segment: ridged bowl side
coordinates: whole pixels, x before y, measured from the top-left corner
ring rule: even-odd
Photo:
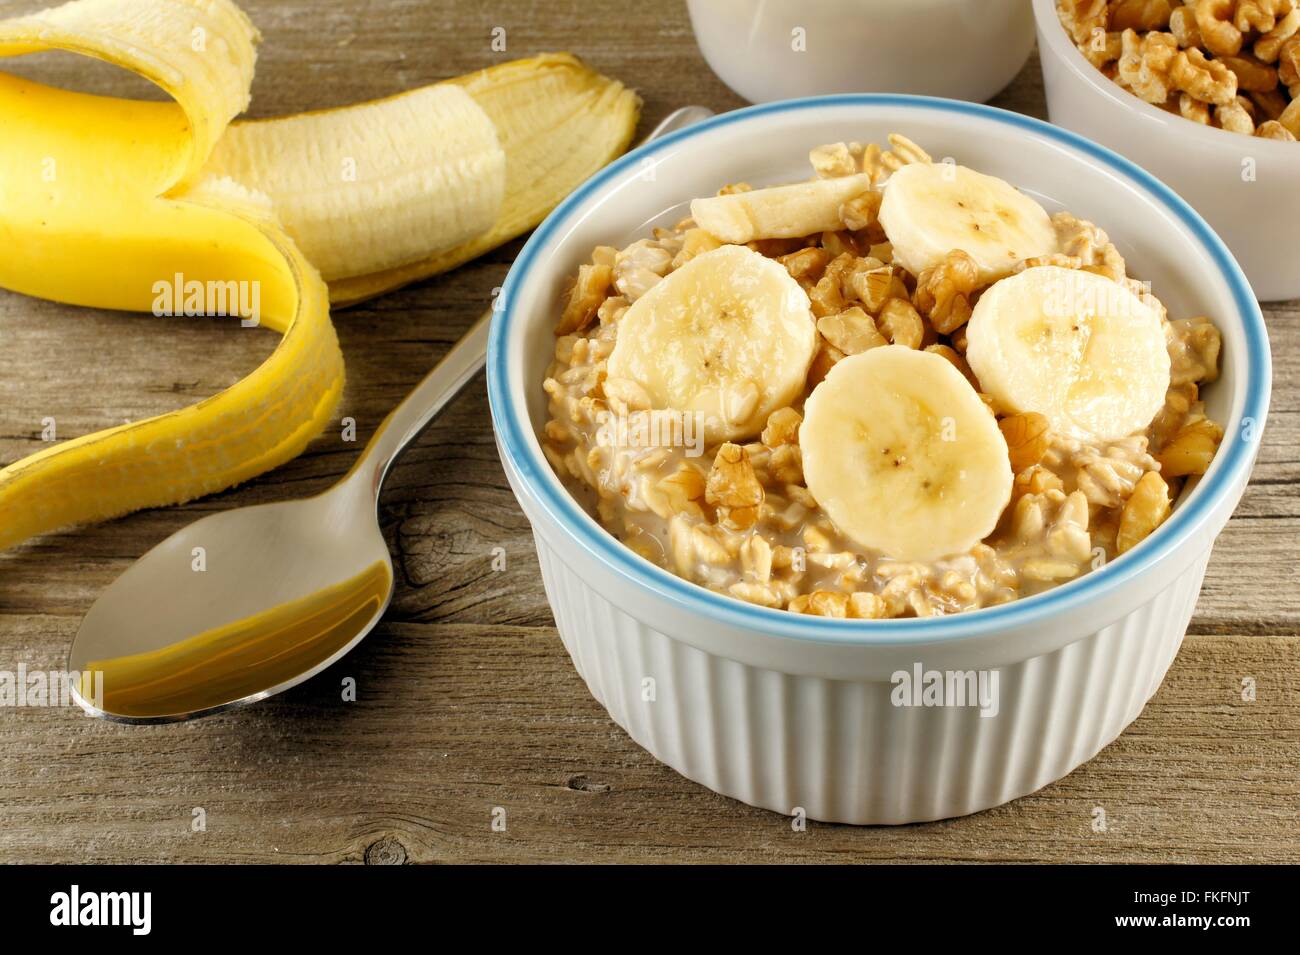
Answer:
[[[976,707],[895,707],[890,681],[838,681],[755,667],[700,650],[652,628],[618,608],[571,570],[539,536],[536,541],[544,582],[562,641],[593,695],[636,742],[684,776],[745,803],[790,815],[800,806],[813,820],[859,824],[898,824],[961,816],[1016,799],[1068,774],[1116,738],[1154,694],[1178,650],[1199,593],[1208,553],[1167,587],[1124,618],[1060,650],[1027,659],[1006,661],[999,669],[999,712],[983,718]]]

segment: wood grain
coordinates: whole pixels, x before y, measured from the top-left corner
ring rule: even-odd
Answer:
[[[481,382],[455,403],[396,468],[383,499],[382,520],[398,568],[398,592],[385,622],[351,655],[307,685],[252,708],[188,725],[140,728],[108,725],[60,708],[0,709],[0,861],[278,861],[383,863],[425,861],[1296,861],[1300,856],[1295,812],[1300,791],[1300,588],[1296,588],[1300,507],[1300,303],[1267,307],[1275,365],[1273,400],[1263,454],[1238,511],[1217,544],[1189,636],[1161,690],[1132,728],[1088,765],[1032,796],[975,816],[920,826],[868,829],[813,824],[798,834],[785,818],[717,796],[657,763],[612,724],[573,670],[554,632],[527,526],[499,469]],[[243,4],[263,33],[252,113],[271,115],[377,97],[499,61],[488,45],[492,26],[506,27],[509,57],[567,48],[642,92],[647,127],[673,107],[695,101],[723,111],[743,104],[703,65],[681,3],[580,2],[249,2]],[[520,246],[518,241],[454,272],[335,316],[350,375],[341,414],[358,421],[358,444],[328,432],[300,458],[246,486],[181,507],[144,512],[110,524],[47,536],[0,555],[0,670],[58,668],[79,620],[98,592],[148,547],[205,512],[316,492],[346,470],[369,431],[478,315]],[[72,308],[0,292],[0,464],[39,449],[42,418],[54,417],[61,439],[184,405],[218,391],[254,367],[274,347],[271,333],[210,320],[165,319]],[[45,81],[135,95],[140,86],[118,74],[70,56],[40,56],[17,69]],[[1043,117],[1041,79],[1033,61],[995,104]],[[35,9],[41,4],[0,0],[0,15]],[[507,552],[507,570],[494,573],[490,554],[498,545]],[[358,680],[357,702],[340,699],[345,677]],[[493,807],[506,809],[506,832],[491,831]],[[1246,676],[1259,685],[1255,702],[1240,700]],[[1091,830],[1096,806],[1106,809],[1108,831]],[[206,832],[190,831],[195,807],[206,811]]]

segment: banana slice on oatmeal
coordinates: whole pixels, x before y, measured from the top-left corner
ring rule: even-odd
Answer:
[[[892,245],[894,261],[916,275],[941,263],[951,250],[962,249],[977,263],[981,286],[1009,274],[1020,260],[1056,253],[1059,243],[1049,215],[1041,205],[1002,179],[950,163],[911,163],[894,172],[885,183],[879,220]]]
[[[964,552],[992,533],[1011,496],[1012,480],[1007,444],[992,414],[964,376],[951,363],[936,354],[890,344],[839,361],[808,398],[799,434],[806,485],[817,502],[840,530],[858,544],[899,560],[928,560]]]
[[[727,245],[692,258],[636,300],[619,321],[617,341],[607,363],[607,387],[639,394],[647,407],[700,415],[707,441],[742,440],[758,434],[773,411],[791,404],[802,394],[817,342],[808,296],[781,264],[741,245]]]
[[[1046,416],[1053,431],[1084,440],[1110,442],[1144,430],[1165,403],[1171,368],[1163,316],[1127,287],[1103,276],[1080,270],[1041,265],[1005,279],[984,290],[967,325],[967,362],[1001,413],[1036,412]]]

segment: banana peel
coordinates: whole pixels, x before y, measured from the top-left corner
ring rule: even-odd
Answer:
[[[230,0],[78,0],[31,16],[0,21],[0,57],[62,49],[107,61],[153,81],[173,102],[133,101],[57,89],[0,72],[0,246],[0,287],[75,305],[157,313],[161,288],[231,291],[256,288],[257,315],[239,314],[283,335],[271,357],[236,385],[191,407],[62,442],[0,469],[0,549],[63,526],[108,519],[137,509],[177,503],[233,486],[293,458],[332,420],[344,383],[343,360],[329,316],[330,303],[349,304],[454,267],[534,227],[556,202],[629,145],[640,108],[635,94],[563,53],[515,61],[372,103],[272,120],[233,122],[248,105],[259,33]]]

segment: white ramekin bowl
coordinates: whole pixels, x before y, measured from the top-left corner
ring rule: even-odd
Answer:
[[[1027,0],[771,0],[688,0],[689,13],[699,48],[712,69],[732,90],[754,103],[794,97],[853,92],[898,92],[985,101],[1004,88],[1026,63],[1033,44],[1033,22]]]
[[[850,823],[904,823],[971,813],[1030,792],[1070,772],[1114,739],[1153,695],[1183,639],[1213,542],[1244,490],[1260,441],[1271,381],[1268,341],[1260,310],[1231,255],[1200,218],[1171,191],[1123,158],[1067,132],[1032,119],[982,106],[916,97],[857,95],[768,104],[720,116],[643,147],[609,166],[569,197],[532,236],[508,274],[491,331],[487,380],[498,447],[509,482],[533,527],[544,582],[562,640],[594,695],[639,744],[681,773],[721,793],[773,810]],[[1063,207],[1105,226],[1136,274],[1149,280],[1175,316],[1211,315],[1223,333],[1223,372],[1204,397],[1227,436],[1207,475],[1184,494],[1170,520],[1141,545],[1108,565],[1050,592],[995,608],[942,618],[877,621],[832,620],[755,607],[686,582],[628,551],[579,507],[544,458],[537,435],[547,416],[542,381],[554,348],[553,330],[565,281],[599,244],[621,245],[683,215],[688,200],[739,179],[759,184],[805,177],[809,147],[843,138],[881,142],[890,131],[905,132],[932,152],[1011,180],[1052,209]],[[970,707],[893,707],[891,676],[919,664],[927,671],[997,670],[1000,694],[997,716],[986,718]]]
[[[1300,298],[1300,143],[1274,141],[1204,126],[1153,106],[1117,85],[1088,63],[1060,24],[1053,0],[1033,0],[1048,110],[1051,121],[1112,148],[1154,174],[1192,205],[1224,239],[1247,275],[1259,300]]]

